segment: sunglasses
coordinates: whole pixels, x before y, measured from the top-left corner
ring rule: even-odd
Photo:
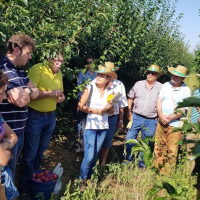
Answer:
[[[159,74],[156,72],[148,71],[147,74],[149,75],[150,74],[155,76]]]
[[[86,62],[86,64],[92,64],[92,62]]]

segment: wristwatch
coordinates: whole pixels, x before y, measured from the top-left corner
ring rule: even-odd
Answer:
[[[119,122],[123,124],[123,120],[119,120]]]
[[[29,94],[30,96],[33,92],[33,90],[30,86],[29,88],[30,92]]]

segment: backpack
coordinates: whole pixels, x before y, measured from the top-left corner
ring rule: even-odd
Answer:
[[[81,130],[79,131],[78,132],[75,136],[74,142],[74,146],[73,144],[75,150],[78,154],[77,161],[79,161],[79,154],[82,152],[84,152],[84,133],[87,117],[87,113],[84,113],[83,111],[83,116],[81,122],[82,122],[81,126]],[[91,85],[91,87],[87,103],[88,107],[90,106],[90,103],[93,91],[93,85]]]

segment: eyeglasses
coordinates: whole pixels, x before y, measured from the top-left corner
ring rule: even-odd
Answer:
[[[63,64],[64,62],[64,60],[58,60],[53,58],[53,59],[55,62]]]
[[[148,71],[147,74],[149,75],[150,74],[154,76],[157,76],[159,74],[156,72]]]
[[[86,62],[86,64],[92,64],[92,62]]]

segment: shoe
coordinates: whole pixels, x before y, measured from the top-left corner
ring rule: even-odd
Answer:
[[[28,192],[23,192],[19,193],[19,195],[18,200],[31,200],[30,196]]]

